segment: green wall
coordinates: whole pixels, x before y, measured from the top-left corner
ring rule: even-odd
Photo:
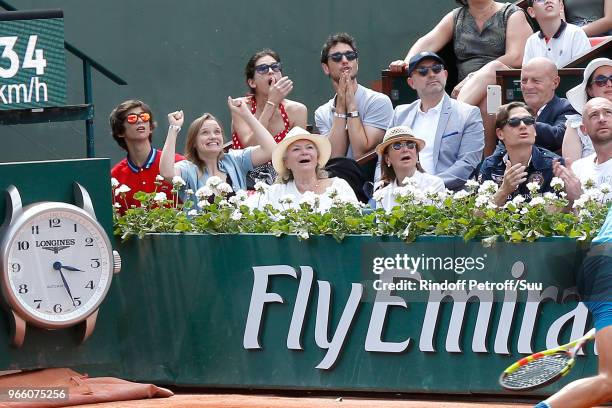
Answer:
[[[110,136],[107,118],[114,106],[127,98],[140,98],[151,105],[159,126],[154,138],[154,145],[163,146],[167,122],[165,117],[168,112],[182,108],[186,113],[188,122],[204,111],[212,112],[224,122],[225,132],[229,132],[229,115],[225,102],[227,95],[239,96],[245,93],[243,70],[249,55],[262,48],[269,47],[280,53],[287,74],[294,80],[295,88],[289,98],[304,102],[309,107],[309,122],[313,123],[314,110],[332,96],[330,83],[321,70],[318,60],[321,46],[330,32],[347,31],[356,38],[360,49],[360,82],[367,85],[380,78],[380,70],[386,67],[389,61],[404,56],[411,43],[435,24],[443,13],[456,6],[453,0],[440,0],[425,2],[414,0],[389,0],[382,3],[363,0],[351,1],[305,2],[294,0],[249,2],[241,0],[231,2],[188,0],[170,2],[158,0],[7,0],[19,10],[57,8],[64,9],[65,39],[128,81],[128,86],[119,86],[96,72],[93,76],[93,91],[96,115],[95,121],[96,157],[109,157],[113,164],[124,156]],[[75,158],[85,157],[85,134],[84,121],[55,124],[8,126],[0,128],[4,148],[0,150],[0,162],[12,161]],[[83,101],[81,61],[72,55],[67,55],[67,102],[74,105]],[[179,143],[181,151],[185,135],[184,131]]]

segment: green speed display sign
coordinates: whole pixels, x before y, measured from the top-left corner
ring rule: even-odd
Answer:
[[[0,110],[33,108],[65,105],[66,95],[63,12],[58,10],[45,11],[7,12],[0,13]]]

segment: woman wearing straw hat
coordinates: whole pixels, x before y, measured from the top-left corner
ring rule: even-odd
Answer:
[[[567,98],[573,107],[580,114],[568,116],[566,130],[564,137],[562,148],[562,156],[567,159],[576,160],[590,155],[594,153],[593,146],[589,137],[583,133],[581,129],[582,121],[581,113],[587,101],[595,97],[602,97],[612,101],[612,60],[607,58],[598,58],[591,61],[584,70],[582,83],[571,89],[567,93]]]
[[[323,169],[330,157],[331,147],[329,140],[325,137],[316,134],[312,134],[300,127],[294,127],[276,147],[272,155],[272,163],[278,175],[276,182],[262,196],[254,195],[249,198],[249,206],[261,208],[270,203],[274,208],[281,209],[298,206],[301,199],[309,192],[316,194],[319,198],[318,211],[325,211],[332,206],[332,198],[328,195],[332,190],[336,191],[340,199],[357,203],[355,193],[346,181],[338,177],[328,178],[327,174]],[[291,203],[287,203],[284,199],[288,196],[292,196]]]
[[[425,146],[425,141],[414,136],[411,128],[406,126],[396,126],[388,129],[382,141],[375,149],[381,158],[381,180],[385,186],[375,194],[380,198],[376,207],[381,207],[388,211],[397,204],[394,192],[397,187],[403,187],[409,179],[419,190],[435,192],[445,191],[443,180],[439,177],[425,173],[419,162],[418,154]]]

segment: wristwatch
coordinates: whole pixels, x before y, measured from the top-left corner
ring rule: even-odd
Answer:
[[[353,111],[351,112],[346,112],[348,113],[344,116],[347,118],[354,118],[359,117],[359,112],[357,111]]]

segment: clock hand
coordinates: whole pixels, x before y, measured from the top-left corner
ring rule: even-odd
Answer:
[[[61,265],[61,268],[64,269],[71,271],[77,271],[84,272],[83,270],[77,269],[77,268],[65,265]]]
[[[53,265],[53,269],[57,270],[60,274],[61,278],[68,293],[74,305],[75,302],[68,284],[66,279],[61,270],[63,267],[61,263],[56,261]]]

